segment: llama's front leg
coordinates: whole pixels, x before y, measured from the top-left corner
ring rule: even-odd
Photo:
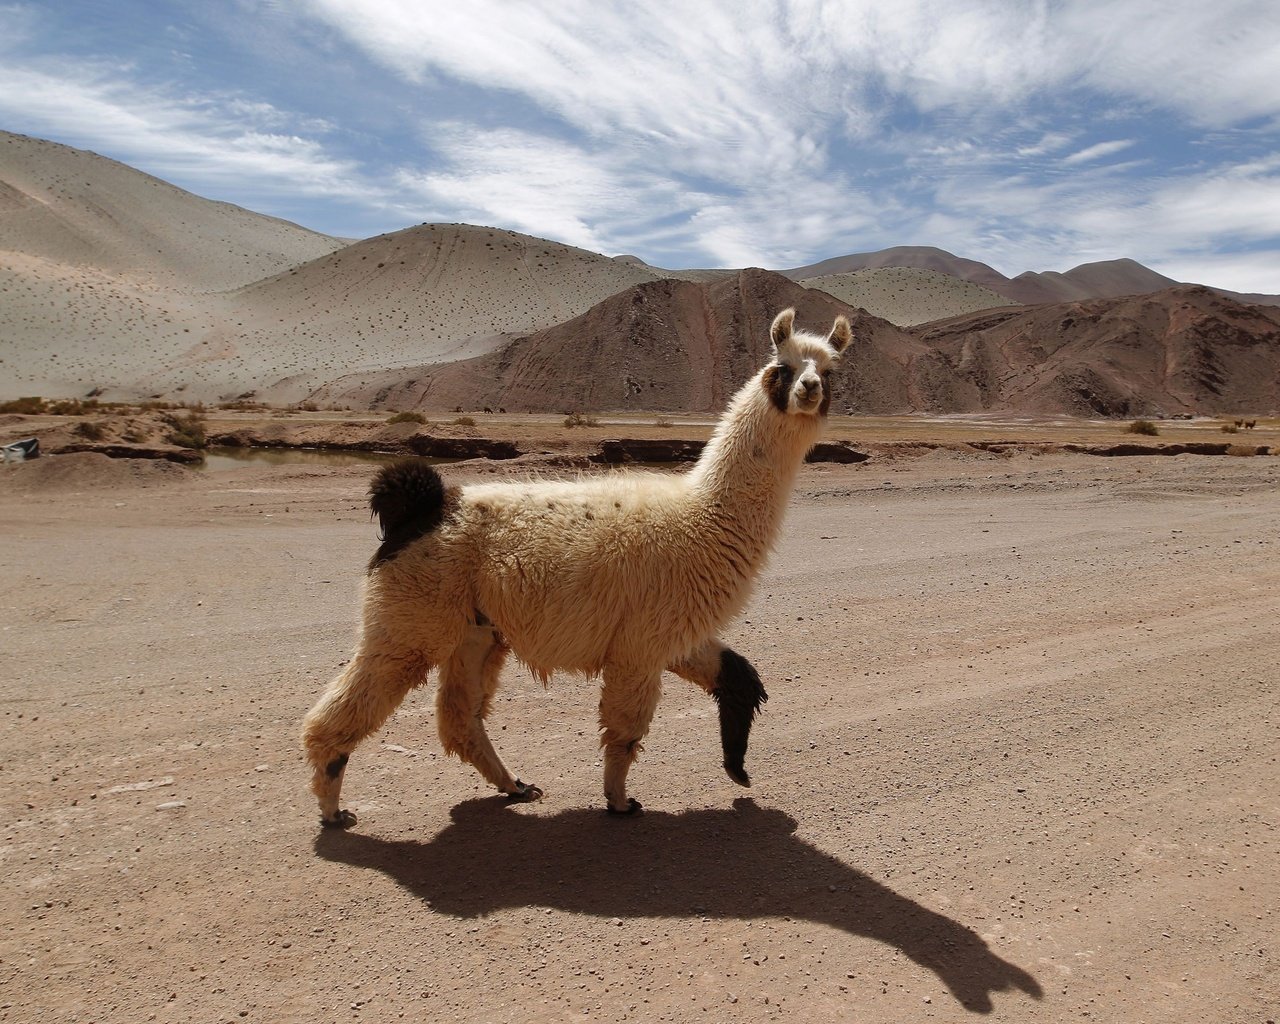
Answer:
[[[603,685],[600,706],[601,744],[604,750],[604,793],[609,814],[631,814],[641,809],[639,801],[626,797],[626,781],[629,769],[642,749],[641,741],[647,733],[661,694],[661,670],[622,670],[606,667],[603,674]]]
[[[356,815],[339,807],[341,787],[349,755],[363,738],[380,727],[399,705],[408,691],[423,680],[430,667],[423,657],[413,652],[389,653],[385,648],[374,654],[375,645],[366,638],[348,666],[329,686],[303,722],[303,747],[313,768],[312,789],[319,801],[322,824],[327,827],[349,827],[356,823]]]
[[[537,800],[543,795],[538,787],[523,783],[512,775],[491,744],[484,726],[507,652],[492,626],[476,625],[467,628],[463,641],[442,666],[437,697],[437,725],[444,750],[473,765],[486,780],[515,800]]]
[[[714,697],[718,706],[724,769],[731,779],[740,785],[750,787],[750,779],[744,764],[752,724],[760,706],[769,698],[757,673],[750,662],[715,638],[711,638],[679,662],[668,666],[670,671],[700,686]]]

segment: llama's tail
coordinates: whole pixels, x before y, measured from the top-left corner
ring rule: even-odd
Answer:
[[[372,479],[369,494],[372,514],[378,519],[383,539],[370,562],[369,569],[391,560],[407,545],[437,528],[444,519],[447,494],[442,478],[433,467],[420,460],[402,460],[382,468]]]

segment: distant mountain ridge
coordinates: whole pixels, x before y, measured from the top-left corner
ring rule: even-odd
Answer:
[[[958,411],[1006,409],[1121,415],[1143,411],[1272,409],[1280,359],[1274,308],[1245,305],[1219,290],[1181,286],[1129,259],[1007,279],[987,265],[931,247],[906,246],[840,257],[781,273],[754,268],[665,271],[632,256],[611,257],[515,232],[462,224],[424,224],[352,243],[192,194],[104,157],[41,140],[0,132],[0,399],[25,395],[218,401],[249,396],[277,403],[314,400],[384,407],[714,411],[763,357],[768,323],[780,307],[795,305],[805,325],[822,330],[838,312],[851,317],[859,343],[841,365],[841,411]]]

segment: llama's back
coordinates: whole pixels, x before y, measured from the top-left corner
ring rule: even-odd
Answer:
[[[632,472],[583,481],[482,484],[462,489],[457,523],[474,544],[476,605],[496,624],[519,657],[535,669],[597,672],[608,662],[666,662],[678,658],[717,629],[745,603],[752,566],[689,491],[685,477]]]

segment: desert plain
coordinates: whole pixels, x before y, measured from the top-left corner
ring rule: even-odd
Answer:
[[[0,466],[0,718],[3,782],[0,1022],[763,1021],[1273,1022],[1278,1018],[1280,546],[1280,299],[1177,283],[1126,258],[1013,278],[926,246],[854,254],[786,272],[749,268],[673,271],[482,225],[424,224],[362,240],[341,239],[196,196],[93,153],[0,131],[0,400],[0,443],[37,435],[47,455]],[[343,793],[358,826],[323,832],[297,740],[302,717],[353,649],[362,571],[377,542],[366,504],[370,456],[301,453],[313,447],[500,455],[447,465],[451,482],[515,474],[599,473],[608,442],[693,450],[730,393],[762,364],[771,318],[790,304],[811,329],[848,314],[859,340],[837,376],[828,435],[844,459],[803,468],[782,537],[729,641],[759,668],[770,696],[751,738],[749,790],[724,776],[713,702],[672,676],[630,785],[645,813],[620,820],[603,813],[594,680],[557,675],[546,688],[514,663],[505,670],[489,730],[506,761],[546,797],[512,806],[439,748],[430,680],[352,757]],[[236,450],[181,465],[173,431],[194,425]],[[1136,415],[1158,420],[1157,439],[1123,432]]]
[[[557,675],[546,689],[514,663],[504,671],[490,731],[512,769],[546,790],[541,803],[511,805],[439,748],[429,682],[353,755],[343,795],[360,820],[351,832],[321,831],[298,743],[299,720],[353,647],[360,576],[377,539],[365,504],[368,464],[232,462],[204,469],[82,452],[0,467],[4,817],[0,1021],[1029,1021],[1274,1022],[1280,1002],[1280,771],[1280,629],[1280,458],[1187,455],[1109,458],[1046,451],[981,451],[952,447],[803,468],[781,540],[729,641],[759,668],[769,693],[746,759],[754,787],[739,789],[721,771],[715,706],[672,675],[631,784],[646,810],[633,820],[603,813],[594,680]],[[445,467],[451,481],[530,471],[525,466],[473,460]],[[894,426],[836,417],[831,430],[850,440]],[[943,436],[961,427],[913,422],[918,435]]]

